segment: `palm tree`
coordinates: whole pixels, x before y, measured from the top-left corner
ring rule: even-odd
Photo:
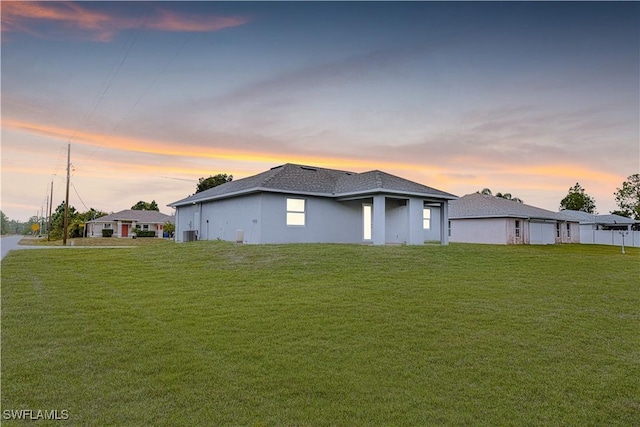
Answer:
[[[523,200],[517,197],[512,197],[511,193],[503,193],[499,192],[495,194],[495,197],[503,198],[504,199],[514,201],[519,203],[523,203]],[[483,189],[477,192],[478,193],[485,195],[492,195],[492,191],[488,188],[483,188]]]

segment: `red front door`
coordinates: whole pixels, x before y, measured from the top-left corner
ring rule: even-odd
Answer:
[[[129,227],[129,225],[127,224],[122,224],[122,236],[120,237],[128,237]]]

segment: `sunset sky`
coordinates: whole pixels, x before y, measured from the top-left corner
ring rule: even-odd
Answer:
[[[528,204],[555,211],[571,186],[578,181],[595,200],[599,214],[617,209],[613,194],[629,175],[640,172],[640,3],[636,2],[166,2],[2,2],[2,112],[2,211],[11,219],[25,220],[44,207],[53,180],[54,207],[64,200],[67,146],[70,142],[73,168],[70,204],[82,212],[92,207],[109,213],[129,208],[139,200],[156,201],[164,213],[173,213],[167,204],[194,193],[198,178],[226,172],[239,179],[284,163],[298,163],[359,172],[378,169],[460,196],[485,188],[514,194]]]

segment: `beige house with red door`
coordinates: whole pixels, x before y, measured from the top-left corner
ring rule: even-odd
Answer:
[[[163,225],[168,222],[173,223],[175,217],[155,211],[137,210],[125,210],[95,219],[87,222],[87,237],[103,237],[103,230],[112,230],[112,237],[124,238],[133,237],[133,230],[138,229],[145,232],[151,231],[155,232],[157,238],[163,238]]]

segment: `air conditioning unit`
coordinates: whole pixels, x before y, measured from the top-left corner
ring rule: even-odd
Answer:
[[[197,231],[195,230],[187,230],[183,231],[183,242],[187,242],[196,241],[197,239]]]

